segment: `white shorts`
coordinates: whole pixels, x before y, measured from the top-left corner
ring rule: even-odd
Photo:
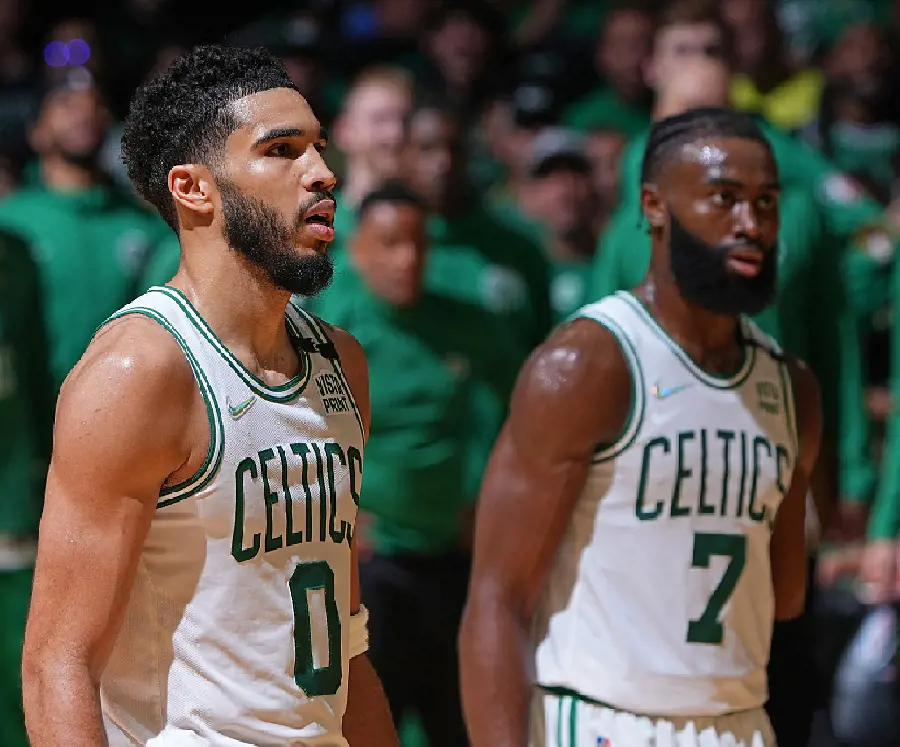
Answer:
[[[766,713],[762,708],[713,717],[657,717],[634,714],[592,704],[568,695],[559,695],[538,691],[532,701],[530,739],[530,747],[776,747],[776,740]]]

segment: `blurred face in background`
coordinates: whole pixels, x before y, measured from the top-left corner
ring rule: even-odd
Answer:
[[[86,83],[83,87],[70,86],[50,92],[42,103],[39,115],[31,131],[31,143],[34,150],[42,156],[60,156],[68,161],[86,166],[94,166],[111,124],[110,115],[97,89]]]
[[[657,92],[667,85],[668,78],[676,72],[683,63],[701,57],[725,60],[724,40],[722,31],[717,24],[704,22],[697,23],[674,24],[659,29],[655,37],[653,54],[646,71],[648,83]]]
[[[400,167],[400,160],[404,137],[404,123],[411,107],[411,91],[403,78],[386,75],[373,77],[366,81],[361,81],[349,95],[343,112],[336,123],[335,139],[338,146],[347,156],[349,168],[357,166],[371,171],[378,180],[385,180],[396,176]]]
[[[870,85],[881,80],[889,68],[891,60],[891,52],[884,37],[875,26],[868,24],[858,24],[847,29],[836,42],[826,61],[826,73],[832,80],[844,80],[860,85]]]
[[[622,152],[626,141],[624,136],[615,132],[593,132],[586,137],[585,144],[591,168],[591,179],[598,206],[602,212],[606,213],[614,209],[619,200],[619,164]]]
[[[428,52],[451,88],[464,91],[469,90],[484,70],[488,57],[490,38],[486,29],[467,13],[452,13],[433,32],[428,43]]]
[[[779,53],[779,33],[775,5],[768,0],[724,0],[721,5],[724,20],[732,30],[735,48],[737,66],[739,70],[753,76],[766,65],[776,60]]]
[[[625,9],[612,13],[603,27],[596,52],[596,66],[598,71],[625,100],[632,101],[639,100],[645,96],[647,89],[644,78],[644,69],[650,56],[652,49],[654,31],[652,17],[639,10]]]
[[[561,157],[550,160],[537,170],[532,181],[529,200],[532,214],[558,236],[573,238],[591,230],[596,212],[596,198],[593,189],[589,164],[579,159]]]
[[[395,39],[414,38],[417,30],[421,28],[424,22],[425,16],[434,4],[434,0],[374,0],[373,5],[378,21],[379,32],[383,37]]]
[[[448,113],[435,109],[422,109],[411,116],[403,158],[403,173],[412,187],[426,202],[429,209],[440,212],[448,208],[457,196],[463,163],[459,128],[456,122]]]
[[[350,246],[355,267],[372,293],[393,306],[402,307],[413,305],[421,296],[427,246],[426,215],[419,206],[403,202],[380,202],[369,207],[360,221]]]

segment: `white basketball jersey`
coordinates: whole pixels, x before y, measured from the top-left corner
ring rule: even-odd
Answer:
[[[766,668],[775,608],[768,549],[776,514],[788,488],[797,455],[796,421],[788,370],[776,346],[748,320],[742,320],[745,356],[740,369],[731,377],[713,376],[699,369],[632,295],[624,292],[585,307],[574,316],[596,320],[616,336],[633,375],[632,411],[627,427],[616,443],[599,447],[537,609],[534,631],[538,685],[625,711],[662,716],[712,716],[761,706],[767,698]]]
[[[184,351],[206,404],[211,440],[204,464],[190,480],[164,487],[143,550],[121,631],[101,681],[101,701],[111,745],[155,745],[243,745],[347,747],[341,729],[347,691],[351,548],[362,474],[363,436],[360,414],[324,324],[290,305],[285,319],[302,363],[299,375],[280,386],[269,386],[249,372],[225,347],[183,294],[171,287],[155,287],[111,318],[140,313],[168,329]]]

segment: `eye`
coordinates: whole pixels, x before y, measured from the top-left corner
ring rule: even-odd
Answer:
[[[770,194],[761,196],[757,201],[757,206],[761,209],[766,210],[770,210],[775,208],[777,204],[777,199],[775,195]]]
[[[733,206],[735,201],[732,195],[725,191],[720,190],[712,193],[711,200],[713,204],[719,207],[727,208]]]
[[[295,158],[297,155],[297,151],[295,147],[288,143],[276,143],[270,147],[266,154],[269,156],[281,158]]]

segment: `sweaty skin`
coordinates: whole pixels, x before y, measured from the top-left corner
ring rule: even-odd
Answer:
[[[493,451],[482,486],[477,518],[472,582],[460,636],[461,673],[463,701],[472,747],[520,747],[528,742],[528,711],[532,694],[534,650],[529,638],[532,615],[557,549],[583,489],[597,443],[613,442],[621,433],[628,417],[632,380],[624,356],[611,332],[591,320],[579,319],[556,330],[531,356],[518,378],[506,422]],[[715,189],[708,185],[710,174],[693,160],[670,164],[666,178],[683,186],[679,216],[683,224],[712,246],[737,236],[777,233],[777,214],[757,205],[773,179],[774,166],[743,140],[722,139],[696,142],[723,150],[730,157],[716,166]],[[667,210],[676,199],[664,178],[658,188],[646,192],[644,207],[653,227],[654,261],[646,282],[635,291],[669,334],[707,371],[730,372],[740,353],[736,333],[737,318],[712,314],[682,299],[668,269]],[[805,496],[819,446],[821,423],[817,383],[805,365],[792,359],[789,364],[796,403],[800,450],[790,486],[779,511],[770,548],[776,619],[790,619],[802,614],[806,589]]]
[[[194,474],[205,458],[210,438],[205,404],[183,351],[167,331],[149,319],[128,315],[102,328],[63,386],[57,408],[53,457],[49,472],[34,586],[23,655],[23,687],[26,724],[33,747],[105,747],[107,743],[99,702],[99,682],[118,633],[161,487]],[[171,284],[187,296],[237,359],[269,387],[284,383],[296,375],[301,363],[286,331],[284,316],[291,293],[275,286],[264,271],[227,245],[223,233],[221,195],[209,169],[200,164],[174,166],[169,173],[169,186],[179,214],[182,265]],[[277,210],[289,226],[312,194],[332,189],[336,180],[322,158],[323,138],[319,124],[303,98],[290,89],[274,89],[244,97],[237,108],[243,120],[224,145],[224,161],[233,185]],[[351,747],[397,747],[397,738],[379,681],[364,654],[351,660],[345,728]],[[369,413],[368,376],[363,350],[350,334],[331,327],[332,336],[368,431]],[[321,252],[325,246],[315,228],[299,226],[291,249],[300,255]],[[356,547],[352,548],[351,613],[360,609]],[[240,303],[235,301],[234,288],[241,288]]]

